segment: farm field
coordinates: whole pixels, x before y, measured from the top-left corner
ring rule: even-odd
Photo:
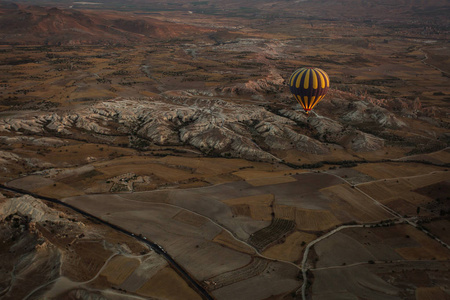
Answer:
[[[151,237],[153,241],[161,245],[184,267],[199,280],[206,282],[211,282],[209,278],[229,272],[238,272],[251,261],[253,252],[245,245],[224,233],[221,227],[205,218],[173,206],[134,200],[130,201],[118,195],[113,206],[106,210],[101,207],[102,200],[97,197],[85,196],[81,198],[70,198],[65,201],[69,203],[79,205],[84,201],[90,202],[89,211],[94,214],[100,213],[106,219],[130,231],[139,233],[146,237]],[[291,280],[291,284],[287,285],[291,290],[295,287],[293,279],[281,274],[274,273],[275,279],[270,281],[275,285],[285,280]],[[244,272],[242,279],[225,284],[227,292],[231,292],[242,280],[248,280],[248,274]],[[262,276],[268,262],[263,258],[265,266],[261,271],[251,276]],[[130,218],[135,221],[130,223]],[[290,290],[284,290],[287,294]],[[222,290],[217,286],[218,291]]]
[[[426,214],[439,213],[435,207],[439,207],[438,202],[439,197],[432,198],[425,195],[428,193],[420,192],[428,189],[434,185],[442,183],[446,181],[448,176],[447,171],[443,170],[418,175],[396,179],[388,179],[365,183],[358,185],[358,189],[361,189],[363,192],[391,208],[403,215],[415,215],[419,209],[417,207],[429,208],[423,212]],[[443,200],[446,196],[441,195]],[[416,212],[414,212],[414,208],[416,208]]]
[[[295,262],[299,261],[302,253],[307,244],[316,238],[315,235],[297,231],[287,236],[284,241],[280,244],[274,245],[264,250],[263,254],[266,256],[277,259],[288,261]]]
[[[445,168],[429,165],[409,163],[408,164],[398,163],[381,163],[379,164],[362,164],[354,168],[354,169],[371,177],[375,179],[387,179],[414,176],[418,174],[424,174],[431,173],[435,171],[441,171]]]
[[[333,293],[338,293],[343,297],[347,297],[351,294],[361,296],[372,290],[371,299],[415,299],[417,295],[423,293],[424,298],[429,288],[430,294],[436,293],[439,297],[448,284],[448,278],[443,278],[434,285],[430,280],[442,269],[449,264],[450,258],[448,249],[422,232],[408,225],[397,225],[388,227],[357,228],[345,229],[316,245],[314,249],[316,257],[313,263],[314,283],[312,293],[318,299],[323,299]],[[406,291],[401,288],[405,280],[415,288]],[[399,273],[405,272],[405,268],[411,273],[406,280]],[[388,283],[384,281],[387,277],[392,278]]]
[[[307,244],[321,234],[350,221],[361,224],[371,224],[365,230],[370,238],[366,243],[360,233],[363,229],[345,230],[335,234],[314,247],[315,255],[326,257],[316,263],[316,268],[357,264],[366,261],[431,260],[446,260],[450,257],[448,251],[437,242],[433,241],[423,233],[407,225],[398,225],[395,231],[375,227],[378,223],[391,219],[392,215],[378,207],[373,200],[335,177],[325,174],[299,174],[294,177],[296,182],[274,183],[270,185],[256,186],[240,181],[190,189],[178,189],[116,194],[114,198],[85,195],[78,197],[65,198],[67,203],[83,207],[92,213],[101,215],[109,221],[151,238],[166,249],[195,276],[206,282],[212,282],[208,279],[244,267],[255,253],[248,246],[254,247],[268,257],[279,260],[298,263]],[[302,195],[307,195],[305,191],[312,191],[314,184],[319,187],[314,207],[310,207],[307,199],[302,199]],[[425,176],[434,176],[430,183],[443,178],[441,172]],[[288,192],[295,192],[296,203],[286,199]],[[197,266],[209,265],[215,272],[210,273]],[[228,268],[220,267],[221,263],[216,261],[218,253]],[[332,254],[325,249],[342,249],[342,255],[336,252]],[[386,182],[376,180],[372,183],[359,184],[358,187]],[[328,187],[323,185],[323,178],[328,178]],[[103,209],[105,201],[109,202],[107,212]],[[308,185],[299,184],[305,179],[309,181]],[[138,227],[139,223],[145,223],[146,227]],[[195,250],[196,256],[189,252]],[[224,230],[231,232],[233,237]],[[214,253],[213,257],[206,254]],[[314,177],[317,181],[311,181]]]

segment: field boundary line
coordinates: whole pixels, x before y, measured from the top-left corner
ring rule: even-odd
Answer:
[[[184,210],[206,219],[216,226],[217,226],[231,235],[233,239],[246,246],[250,248],[254,251],[256,255],[262,258],[267,259],[272,261],[286,263],[296,267],[297,269],[301,270],[301,267],[289,261],[281,260],[268,257],[262,254],[254,247],[242,240],[238,238],[228,229],[214,220],[209,217],[196,212],[186,208],[176,205],[167,203],[153,202],[149,202],[123,198],[124,200],[129,201],[143,203],[147,203],[153,205],[159,205],[168,206]],[[235,250],[236,251],[240,252],[241,251]]]

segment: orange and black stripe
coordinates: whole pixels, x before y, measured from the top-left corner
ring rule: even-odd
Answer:
[[[301,68],[295,71],[291,76],[288,83],[291,91],[295,98],[302,106],[305,111],[308,112],[313,109],[316,104],[321,101],[329,89],[330,83],[328,75],[322,70],[318,68],[314,68],[304,67],[306,68]]]

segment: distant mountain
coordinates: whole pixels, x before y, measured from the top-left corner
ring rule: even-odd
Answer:
[[[164,39],[197,34],[208,31],[194,26],[184,25],[161,21],[146,17],[136,18],[132,14],[104,12],[103,13],[80,11],[72,9],[46,8],[35,6],[27,6],[0,2],[0,43],[7,44],[47,44],[51,45],[102,44],[109,44],[126,43],[132,41],[142,41],[154,39]]]

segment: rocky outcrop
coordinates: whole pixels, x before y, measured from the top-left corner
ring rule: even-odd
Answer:
[[[355,151],[372,151],[380,149],[385,145],[383,139],[373,135],[388,129],[400,129],[406,126],[394,113],[368,100],[359,100],[353,95],[348,95],[339,91],[333,91],[330,98],[320,103],[320,111],[330,112],[327,117],[312,113],[308,117],[299,109],[282,108],[274,112],[259,105],[239,104],[220,98],[220,91],[177,90],[164,92],[156,98],[136,99],[127,99],[119,98],[108,101],[100,102],[71,111],[46,113],[40,112],[34,115],[0,119],[0,132],[19,132],[36,135],[57,134],[62,137],[67,136],[75,137],[88,133],[91,139],[113,137],[118,135],[129,136],[130,146],[136,146],[133,140],[147,141],[141,145],[151,143],[159,145],[174,146],[188,145],[196,148],[206,154],[266,161],[280,160],[273,154],[278,150],[296,149],[303,152],[317,154],[325,154],[329,150],[324,143],[334,143]],[[282,79],[277,72],[272,72],[264,83],[249,83],[245,85],[253,96],[262,96],[271,89],[267,86],[281,87]],[[57,140],[42,139],[34,143],[61,143]],[[12,137],[1,137],[0,141],[7,143]],[[28,143],[33,141],[23,138]],[[420,106],[417,102],[415,108]],[[0,155],[5,160],[4,155]]]
[[[307,118],[304,113],[300,111],[288,110],[284,109],[279,111],[279,113],[301,124],[310,128],[315,132],[320,141],[338,144],[348,149],[359,152],[380,150],[384,145],[384,140],[367,133],[360,131],[348,126],[345,126],[332,119],[312,113]]]
[[[18,214],[27,216],[34,222],[42,223],[47,221],[55,223],[64,223],[71,224],[72,222],[68,221],[63,213],[50,208],[41,201],[40,200],[28,195],[25,195],[20,197],[8,199],[0,208],[0,221],[4,220],[7,217],[14,214]]]
[[[279,93],[284,87],[283,83],[285,79],[275,70],[271,70],[269,74],[266,78],[262,78],[255,80],[251,80],[245,83],[238,84],[230,87],[225,87],[218,90],[223,94],[236,95],[249,95]]]
[[[397,128],[407,126],[404,122],[398,119],[395,115],[384,108],[374,105],[369,102],[363,101],[359,101],[355,102],[352,102],[347,105],[349,112],[342,116],[342,121],[350,123],[359,123],[359,124],[372,122],[382,127]]]
[[[119,99],[103,102],[72,112],[47,113],[43,112],[33,116],[0,120],[0,131],[9,132],[21,131],[36,134],[52,133],[56,132],[61,135],[76,135],[79,131],[88,132],[105,136],[117,134],[136,136],[159,145],[180,145],[187,144],[197,148],[207,154],[237,157],[259,160],[279,160],[271,154],[271,150],[295,148],[301,151],[311,153],[327,153],[327,148],[319,142],[299,132],[295,121],[275,114],[260,106],[252,105],[241,105],[214,98],[203,98],[187,93],[165,93],[165,98],[148,100]]]
[[[0,261],[0,295],[5,299],[24,299],[32,291],[36,288],[52,281],[60,275],[61,255],[60,250],[49,242],[36,227],[36,220],[44,220],[47,212],[40,213],[36,212],[41,209],[42,203],[38,200],[27,196],[18,198],[10,199],[0,205],[0,239],[2,242],[2,253]]]

